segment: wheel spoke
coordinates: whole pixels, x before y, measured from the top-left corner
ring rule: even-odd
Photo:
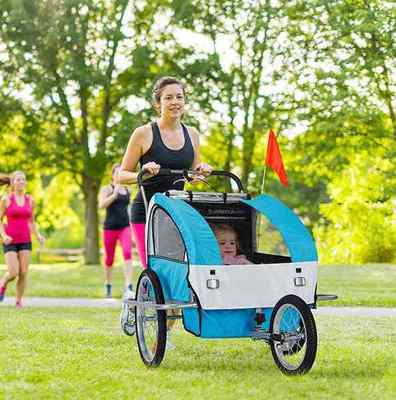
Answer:
[[[152,361],[154,357],[157,345],[158,333],[158,318],[156,309],[145,307],[137,307],[139,316],[140,317],[138,321],[139,326],[138,330],[139,334],[139,340],[141,337],[143,355],[149,363]],[[145,276],[138,288],[138,301],[155,302],[154,291],[152,284],[148,277]]]
[[[282,338],[280,342],[275,343],[275,349],[279,362],[288,370],[297,370],[301,365],[305,357],[306,349],[306,342],[305,338],[306,334],[306,329],[303,317],[297,307],[290,304],[284,304],[278,311],[274,324],[273,332],[279,334]]]

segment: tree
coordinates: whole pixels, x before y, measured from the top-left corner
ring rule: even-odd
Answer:
[[[394,166],[391,161],[384,158],[385,148],[379,148],[374,154],[367,151],[349,155],[352,159],[350,165],[329,184],[328,191],[332,201],[330,203],[321,205],[321,213],[326,220],[316,226],[315,231],[318,241],[322,262],[329,263],[336,263],[345,262],[352,263],[393,262],[396,258],[396,226],[394,215],[396,198],[388,196],[395,184],[396,179],[388,180],[383,171],[394,171]]]
[[[305,133],[297,137],[290,143],[286,161],[296,178],[290,181],[298,181],[294,205],[303,204],[302,209],[313,225],[328,218],[319,209],[319,204],[335,201],[331,188],[341,175],[347,178],[349,169],[365,168],[362,159],[353,155],[367,152],[375,160],[379,152],[384,151],[383,156],[396,166],[396,142],[394,118],[395,90],[395,48],[396,30],[395,19],[396,5],[388,1],[311,0],[293,2],[288,9],[288,36],[292,38],[295,49],[290,55],[290,61],[295,75],[291,82],[299,98],[297,117],[305,128]],[[384,179],[391,180],[395,177],[391,169],[383,169]],[[393,186],[387,186],[388,201],[396,194]],[[361,200],[372,202],[369,198]]]
[[[334,137],[361,136],[363,146],[382,138],[392,137],[396,141],[395,94],[396,83],[395,79],[396,65],[395,53],[396,27],[396,4],[389,1],[311,0],[309,1],[297,1],[289,10],[289,35],[293,35],[298,50],[294,54],[299,55],[291,61],[299,78],[296,82],[296,87],[302,94],[300,118],[315,130],[327,124],[333,126]],[[367,127],[366,133],[358,129],[363,125]],[[389,151],[388,156],[395,157],[395,151]],[[319,145],[323,146],[322,142],[316,141]]]
[[[161,34],[150,21],[154,21],[156,13],[162,13],[162,1],[154,1],[149,4],[135,3],[131,4],[126,0],[66,0],[60,1],[50,0],[38,2],[1,0],[0,14],[1,38],[5,46],[2,50],[7,59],[7,74],[13,78],[13,86],[27,91],[30,110],[24,109],[27,116],[23,137],[31,156],[40,160],[41,164],[55,166],[58,171],[68,171],[79,185],[84,196],[85,212],[85,258],[87,263],[99,263],[97,194],[108,164],[120,157],[132,127],[147,117],[147,103],[140,100],[147,92],[148,81],[157,74],[151,72],[156,61],[150,46],[150,39]],[[127,105],[132,102],[132,108]]]
[[[202,108],[211,113],[211,121],[216,126],[215,131],[221,131],[224,136],[225,153],[223,168],[227,170],[239,165],[244,185],[259,186],[260,171],[255,171],[254,164],[255,152],[260,151],[260,158],[264,158],[264,133],[271,127],[276,127],[281,132],[292,124],[295,98],[286,85],[290,73],[287,60],[290,42],[283,34],[287,26],[287,7],[268,0],[261,1],[245,0],[203,0],[172,1],[175,20],[182,32],[189,32],[198,36],[205,45],[202,50],[194,46],[194,61],[185,72],[195,83],[197,103],[201,100]],[[238,151],[240,147],[241,155],[238,160]],[[199,76],[195,76],[195,71],[199,71]],[[282,85],[283,91],[278,90]]]

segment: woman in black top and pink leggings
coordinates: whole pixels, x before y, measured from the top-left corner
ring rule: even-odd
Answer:
[[[112,297],[112,285],[111,281],[114,258],[117,241],[120,243],[125,264],[124,272],[125,280],[125,288],[132,291],[132,275],[133,271],[132,260],[132,241],[128,210],[130,199],[130,194],[127,188],[115,182],[115,177],[118,173],[120,168],[120,164],[115,164],[112,169],[112,183],[102,188],[99,197],[99,208],[106,208],[106,215],[104,223],[103,236],[103,240],[105,252],[105,258],[104,262],[105,268],[105,279],[106,297]]]
[[[194,169],[205,175],[209,175],[212,169],[208,164],[201,163],[200,159],[198,131],[194,128],[186,126],[181,122],[185,109],[185,89],[183,84],[177,79],[170,77],[163,77],[155,83],[153,94],[154,106],[159,116],[156,122],[150,123],[137,128],[133,133],[130,139],[123,159],[118,177],[118,183],[136,183],[137,174],[135,170],[139,162],[141,170],[145,170],[154,176],[158,174],[160,168],[181,169]],[[131,221],[138,252],[143,266],[147,266],[145,243],[145,226],[146,218],[144,204],[140,191],[132,203],[131,214]],[[183,189],[183,182],[173,183],[176,177],[158,176],[150,180],[150,185],[146,186],[146,194],[148,203],[155,193],[162,192],[172,189]]]

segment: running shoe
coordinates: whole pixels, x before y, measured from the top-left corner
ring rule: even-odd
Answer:
[[[22,302],[21,301],[17,301],[15,305],[15,307],[19,309],[22,308],[23,308]]]
[[[131,336],[135,335],[135,315],[134,308],[128,305],[129,304],[122,303],[122,307],[120,316],[120,320],[121,328],[126,335]],[[134,289],[130,283],[124,292],[123,296],[123,300],[132,300],[135,298],[135,294],[132,289]]]
[[[134,299],[135,297],[135,292],[133,291],[133,287],[131,283],[130,285],[128,285],[123,294],[123,299]]]
[[[121,328],[124,333],[129,336],[133,336],[135,333],[135,316],[134,309],[129,307],[128,304],[123,303],[121,312],[120,316],[120,320]]]

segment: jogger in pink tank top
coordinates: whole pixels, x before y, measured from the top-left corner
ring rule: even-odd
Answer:
[[[44,239],[39,232],[34,220],[34,203],[32,198],[25,194],[26,180],[24,173],[20,171],[16,171],[9,176],[5,175],[0,175],[0,184],[9,184],[11,188],[10,194],[2,197],[0,201],[0,233],[3,243],[4,256],[7,266],[7,271],[0,281],[0,301],[3,300],[8,283],[17,277],[16,290],[16,307],[22,307],[22,299],[26,286],[28,267],[30,262],[32,245],[31,242],[31,233],[35,234],[40,242],[43,243]],[[2,223],[4,218],[7,220],[6,224]]]

